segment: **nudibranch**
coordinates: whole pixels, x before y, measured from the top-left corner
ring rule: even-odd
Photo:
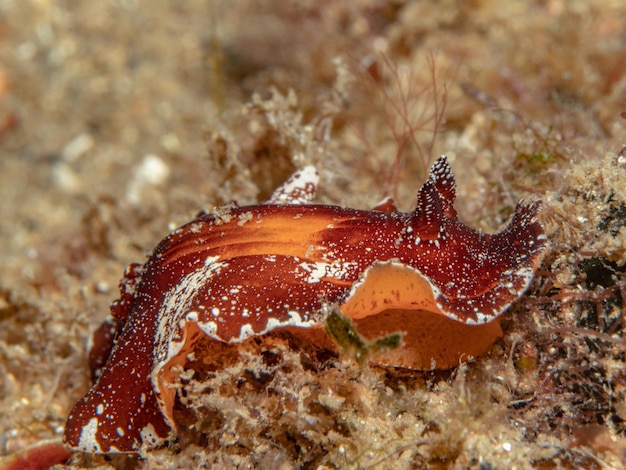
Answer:
[[[498,316],[528,288],[546,240],[538,218],[539,202],[518,203],[510,225],[497,234],[483,234],[459,222],[453,205],[456,191],[453,173],[444,154],[433,165],[428,179],[418,192],[415,211],[400,213],[390,199],[369,211],[313,203],[319,177],[313,167],[304,167],[273,193],[267,204],[242,207],[232,204],[201,215],[164,238],[144,265],[131,265],[120,284],[121,298],[112,305],[112,317],[99,330],[90,355],[99,375],[94,386],[72,409],[65,428],[65,442],[70,448],[85,452],[131,452],[160,445],[175,436],[173,409],[176,391],[171,385],[201,339],[231,344],[281,328],[317,337],[321,343],[334,347],[321,326],[320,313],[332,305],[353,321],[360,334],[369,339],[399,331],[404,335],[401,348],[381,352],[370,359],[378,364],[419,369],[450,368],[465,359],[481,354],[502,334]]]

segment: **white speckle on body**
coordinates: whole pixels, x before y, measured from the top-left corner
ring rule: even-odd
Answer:
[[[98,428],[98,418],[95,417],[90,419],[86,425],[82,427],[81,433],[78,444],[78,449],[85,452],[92,453],[96,453],[100,452],[100,446],[96,439]]]

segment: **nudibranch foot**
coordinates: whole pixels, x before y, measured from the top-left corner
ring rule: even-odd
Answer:
[[[371,354],[370,361],[383,365],[418,369],[449,368],[485,352],[502,333],[498,317],[527,290],[546,241],[538,216],[540,202],[518,204],[510,224],[497,234],[483,234],[459,222],[454,206],[455,180],[445,155],[434,162],[428,179],[418,192],[415,210],[400,213],[392,200],[385,200],[372,211],[313,204],[319,176],[311,166],[303,168],[277,189],[266,203],[252,206],[227,205],[203,214],[166,236],[143,266],[131,265],[120,285],[120,299],[112,304],[112,319],[95,334],[92,355],[97,382],[72,410],[65,427],[65,442],[70,448],[85,452],[132,452],[162,444],[176,435],[176,386],[181,370],[193,359],[213,368],[219,365],[219,354],[213,354],[207,343],[232,347],[256,337],[286,331],[295,337],[305,338],[320,348],[337,349],[320,324],[324,309],[335,305],[368,343],[401,332],[402,344],[396,348],[384,348]]]

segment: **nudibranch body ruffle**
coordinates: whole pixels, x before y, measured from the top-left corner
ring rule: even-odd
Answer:
[[[418,193],[416,209],[408,213],[398,212],[390,200],[371,211],[313,204],[318,176],[312,167],[303,168],[275,192],[266,204],[243,207],[230,205],[202,215],[165,237],[144,266],[132,265],[121,283],[122,296],[112,307],[113,317],[100,330],[111,337],[119,330],[112,351],[103,343],[94,343],[96,361],[108,360],[92,390],[74,406],[66,424],[65,441],[69,447],[86,452],[136,452],[139,448],[159,445],[172,436],[175,426],[171,415],[176,391],[168,385],[200,339],[207,337],[226,343],[235,343],[280,328],[315,334],[332,347],[320,326],[320,313],[327,305],[336,305],[367,339],[398,331],[404,332],[403,347],[376,355],[372,361],[382,364],[423,369],[452,367],[465,358],[483,353],[501,333],[498,317],[529,285],[546,239],[537,217],[539,202],[518,204],[511,222],[503,231],[492,235],[479,233],[458,221],[454,207],[455,181],[445,155],[434,163],[429,178]]]

